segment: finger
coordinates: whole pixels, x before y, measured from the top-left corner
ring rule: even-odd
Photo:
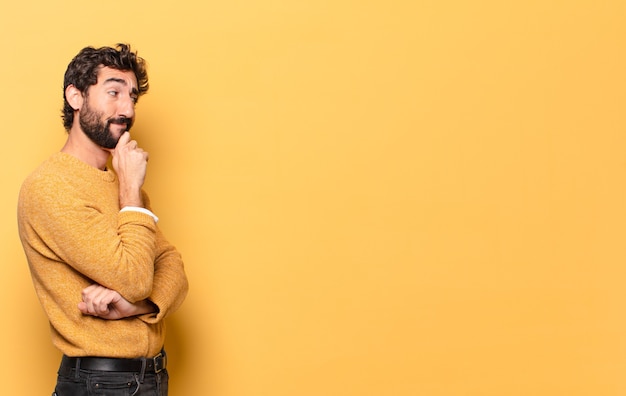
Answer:
[[[126,131],[122,133],[118,141],[118,145],[121,141],[121,144],[125,144],[129,142],[131,139],[131,137],[130,132]]]
[[[105,148],[103,149],[107,151],[112,155],[113,155],[117,149],[123,146],[130,138],[129,133],[130,132],[126,131],[121,134],[120,138],[119,138],[115,148]]]
[[[92,316],[97,316],[94,311],[90,311],[90,309],[87,303],[81,301],[81,302],[78,303],[78,308],[81,312],[82,314]]]
[[[117,144],[116,147],[117,148],[121,147],[127,144],[130,140],[130,133],[126,131],[127,132],[122,133],[122,134],[119,139]]]
[[[90,300],[88,300],[84,302],[84,308],[87,314],[91,315],[95,315],[95,312],[92,301]]]
[[[96,297],[95,295],[94,300],[94,308],[97,315],[107,314],[109,311],[109,305],[112,300],[112,291],[103,287],[97,291]]]
[[[79,308],[82,307],[81,311],[86,314],[93,314],[92,301],[93,296],[92,295],[96,285],[91,285],[84,289],[81,293],[82,302],[80,303],[79,304]]]
[[[81,313],[85,314],[89,314],[86,303],[82,301],[78,303],[78,308],[81,312]]]
[[[95,284],[84,289],[82,295],[83,300],[85,304],[85,307],[89,314],[94,315],[98,315],[102,310],[103,299],[105,295],[107,289],[99,285]]]
[[[95,289],[96,289],[100,286],[97,284],[92,284],[83,289],[82,294],[84,297],[87,293],[88,294]]]
[[[102,287],[103,286],[101,286],[97,284],[93,284],[83,289],[81,293],[83,300],[90,300],[94,298],[98,294]]]
[[[135,150],[136,153],[140,155],[140,159],[141,157],[144,161],[148,161],[149,153],[143,149],[139,147],[136,147]]]
[[[98,315],[105,313],[108,311],[108,305],[106,301],[106,296],[100,295],[99,295],[94,299],[93,304],[94,313]]]

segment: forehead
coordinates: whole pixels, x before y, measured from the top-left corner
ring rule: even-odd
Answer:
[[[133,71],[129,70],[124,70],[126,71],[111,68],[109,67],[101,67],[98,72],[97,81],[97,85],[111,84],[116,83],[128,86],[132,90],[136,90],[138,85],[136,77]]]

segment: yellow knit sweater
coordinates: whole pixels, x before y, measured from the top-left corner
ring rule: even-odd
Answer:
[[[65,153],[56,153],[32,173],[23,183],[18,200],[18,223],[20,236],[29,265],[35,290],[49,320],[54,345],[68,356],[98,356],[131,358],[156,355],[163,346],[165,334],[163,319],[180,307],[187,293],[188,284],[180,254],[163,236],[152,217],[143,213],[131,211],[120,212],[117,177],[113,171],[101,171]],[[117,291],[127,300],[134,302],[148,298],[159,308],[159,312],[117,320],[107,320],[82,314],[77,308],[83,289],[93,282]],[[144,192],[145,205],[149,208],[149,200]]]

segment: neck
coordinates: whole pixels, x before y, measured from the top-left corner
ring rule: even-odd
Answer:
[[[61,151],[62,152],[69,154],[86,163],[96,168],[103,170],[105,169],[111,152],[97,145],[90,140],[79,127],[74,126],[69,132],[66,142]]]

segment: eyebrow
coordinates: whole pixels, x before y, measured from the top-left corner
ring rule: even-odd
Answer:
[[[107,79],[102,83],[105,84],[115,82],[115,83],[119,83],[126,86],[127,85],[128,85],[126,80],[119,78],[112,77]],[[134,94],[138,94],[138,89],[133,87],[131,91]]]

